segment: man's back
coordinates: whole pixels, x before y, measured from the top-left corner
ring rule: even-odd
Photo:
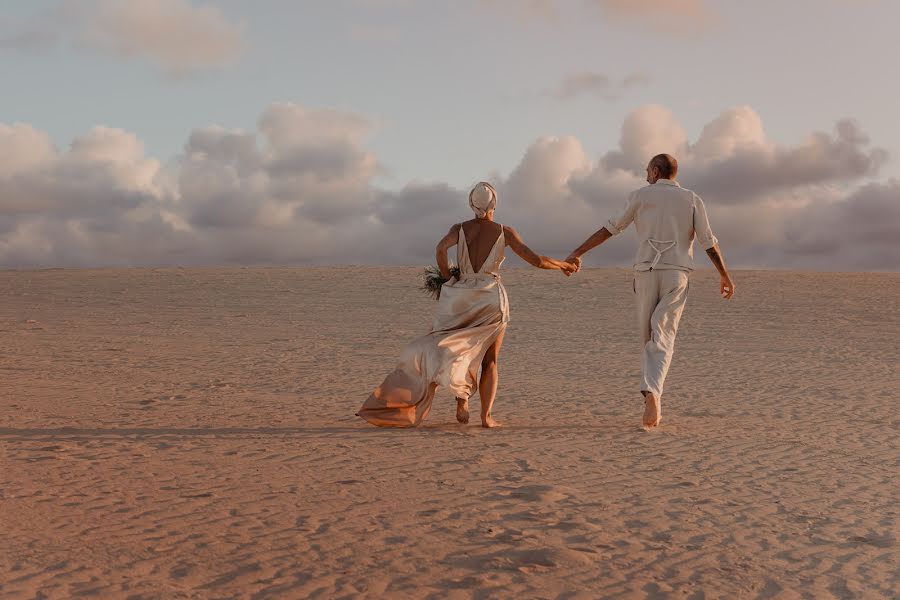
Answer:
[[[692,243],[695,236],[704,249],[712,248],[717,242],[711,230],[702,200],[692,191],[682,188],[676,181],[660,178],[656,183],[648,185],[632,193],[622,212],[609,220],[606,227],[613,235],[622,231],[634,221],[638,242],[638,248],[635,259],[635,269],[641,271],[655,269],[679,269],[689,271],[693,269],[693,252]]]

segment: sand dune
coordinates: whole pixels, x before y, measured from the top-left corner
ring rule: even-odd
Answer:
[[[440,395],[425,427],[415,430],[377,430],[352,414],[392,365],[405,341],[427,329],[432,302],[417,291],[417,268],[320,269],[192,269],[0,272],[0,595],[4,598],[403,598],[897,598],[900,587],[898,402],[899,275],[737,272],[738,297],[731,303],[720,301],[712,272],[695,273],[664,403],[663,427],[655,433],[641,431],[630,273],[625,270],[587,270],[569,280],[556,273],[512,269],[506,274],[512,320],[501,360],[501,386],[494,412],[505,427],[497,432],[455,424],[453,399]]]

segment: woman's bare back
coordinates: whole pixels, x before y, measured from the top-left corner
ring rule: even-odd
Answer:
[[[501,224],[485,219],[474,219],[461,224],[465,235],[465,242],[467,246],[472,268],[478,273],[502,233],[503,228]]]

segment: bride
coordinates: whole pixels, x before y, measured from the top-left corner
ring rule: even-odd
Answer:
[[[469,204],[475,215],[475,219],[453,226],[436,247],[437,263],[443,278],[448,280],[442,287],[431,332],[410,342],[403,351],[398,365],[364,403],[357,415],[377,426],[392,427],[419,426],[429,412],[437,386],[446,386],[457,396],[457,421],[468,424],[468,399],[480,389],[481,419],[484,428],[498,427],[491,411],[498,385],[498,359],[509,317],[507,293],[500,279],[499,272],[507,246],[532,266],[544,269],[559,269],[569,276],[580,266],[539,255],[527,247],[514,228],[494,222],[497,194],[489,183],[481,182],[469,194]],[[448,249],[456,247],[459,276],[451,278]]]

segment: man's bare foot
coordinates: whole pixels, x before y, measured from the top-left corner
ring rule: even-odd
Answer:
[[[645,408],[642,421],[643,426],[649,428],[657,427],[661,421],[661,404],[660,400],[656,398],[654,394],[650,392],[641,392],[644,394]]]
[[[466,399],[457,398],[457,403],[456,418],[459,423],[464,424],[469,423],[469,419],[468,400]]]
[[[496,428],[502,426],[497,421],[496,422],[490,414],[486,416],[482,416],[482,427],[487,428]]]

